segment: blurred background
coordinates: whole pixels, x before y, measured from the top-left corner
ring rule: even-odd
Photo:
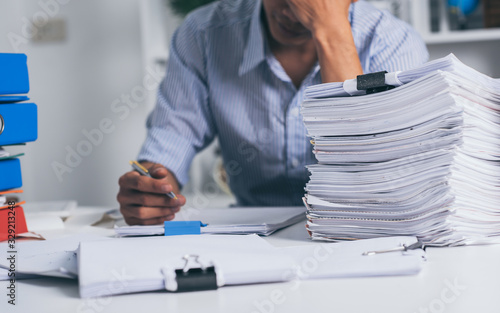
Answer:
[[[165,0],[1,0],[0,5],[0,52],[27,53],[31,88],[29,96],[39,107],[39,137],[37,141],[8,151],[26,153],[21,159],[25,194],[22,199],[29,201],[76,200],[79,205],[117,207],[118,178],[130,168],[128,161],[136,157],[146,133],[145,121],[155,102],[156,89],[164,73],[170,38],[183,18],[183,14],[201,3],[210,1]],[[498,59],[500,42],[500,0],[371,0],[377,7],[387,10],[411,24],[418,30],[428,45],[431,60],[453,53],[465,63],[490,76],[500,77],[500,63]],[[191,169],[191,180],[184,190],[189,205],[196,207],[223,206],[233,202],[219,168],[221,163],[216,141],[196,158]]]

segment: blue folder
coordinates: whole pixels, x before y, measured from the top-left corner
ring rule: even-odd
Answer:
[[[13,104],[0,104],[0,146],[5,145],[18,144],[37,140],[38,131],[37,133],[37,106],[33,103],[15,103]]]
[[[27,56],[24,54],[18,54],[0,53],[0,95],[5,94],[23,94],[28,93],[29,89],[29,80],[27,64]]]
[[[18,188],[22,186],[22,181],[20,161],[16,158],[9,159],[0,161],[0,191],[14,188]]]

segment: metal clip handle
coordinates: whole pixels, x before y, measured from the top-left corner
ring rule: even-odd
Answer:
[[[422,242],[423,241],[418,240],[417,242],[410,245],[403,244],[400,246],[394,248],[382,250],[370,251],[363,252],[362,255],[369,256],[377,254],[393,252],[400,251],[406,251],[420,248],[424,249],[425,248]]]
[[[190,267],[188,266],[189,264],[189,260],[194,258],[194,262],[198,264],[203,271],[207,270],[206,269],[206,266],[199,261],[199,255],[195,255],[187,254],[183,256],[183,260],[185,260],[185,262],[184,266],[182,270],[185,274],[186,273],[189,271]]]
[[[0,113],[0,136],[3,133],[5,124],[3,116]]]

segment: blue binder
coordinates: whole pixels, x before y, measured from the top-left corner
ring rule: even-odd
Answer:
[[[33,103],[16,103],[14,104],[0,104],[0,146],[23,143],[37,140],[37,106]]]
[[[0,161],[0,191],[14,188],[18,188],[22,186],[22,181],[20,161],[16,158],[9,159]]]
[[[27,56],[24,54],[18,54],[0,53],[0,95],[5,94],[23,94],[28,93],[29,89],[29,80],[27,64]]]

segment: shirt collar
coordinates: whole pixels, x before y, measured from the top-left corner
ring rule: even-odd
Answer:
[[[265,60],[265,50],[264,45],[267,44],[263,41],[266,39],[263,33],[263,27],[261,21],[261,9],[262,7],[261,0],[257,0],[255,8],[252,16],[250,25],[248,38],[244,52],[243,58],[239,68],[239,75],[241,76],[245,74],[254,68],[263,61]]]

